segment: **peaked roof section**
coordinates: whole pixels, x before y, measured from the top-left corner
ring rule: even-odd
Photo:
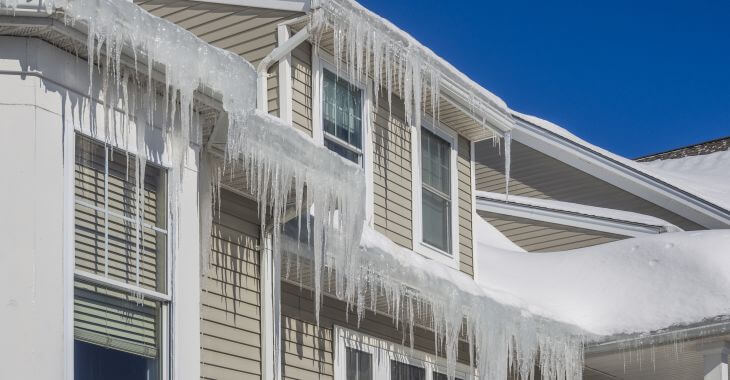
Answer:
[[[648,164],[636,162],[589,143],[561,127],[548,121],[533,116],[511,111],[517,122],[513,135],[515,139],[599,178],[629,191],[688,218],[708,228],[730,228],[730,176],[720,174],[730,172],[730,152],[726,151],[704,156],[696,161],[686,162],[682,165],[672,164]]]

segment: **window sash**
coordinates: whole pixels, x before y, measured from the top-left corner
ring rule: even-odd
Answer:
[[[117,282],[125,283],[129,289],[138,294],[154,293],[166,296],[169,289],[166,269],[170,246],[168,241],[166,195],[166,178],[164,170],[148,164],[140,184],[128,178],[135,178],[139,166],[136,157],[77,133],[76,138],[74,201],[76,211],[75,226],[75,254],[77,258],[76,272],[87,274],[97,282],[108,278],[110,286],[119,287]]]
[[[322,127],[326,145],[328,140],[342,148],[361,156],[363,144],[363,91],[337,76],[329,70],[323,69]],[[329,148],[348,159],[354,161],[348,153],[342,150],[335,150],[330,143]]]
[[[428,129],[422,127],[421,142],[421,180],[422,184],[421,191],[421,243],[450,255],[452,254],[452,221],[451,156],[451,144]]]
[[[347,347],[346,350],[346,371],[348,380],[373,380],[373,363],[371,354],[353,348]]]
[[[449,254],[451,253],[451,201],[430,191],[425,186],[422,191],[422,242]]]
[[[426,373],[425,368],[418,366],[401,362],[396,360],[390,360],[390,370],[391,380],[426,380]]]

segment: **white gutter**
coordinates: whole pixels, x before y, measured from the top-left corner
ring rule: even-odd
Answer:
[[[271,51],[259,64],[257,68],[258,79],[257,80],[257,109],[263,112],[268,112],[267,86],[268,72],[269,67],[286,56],[295,48],[310,37],[310,27],[307,25],[293,36]]]
[[[199,0],[200,2],[207,3],[231,5],[246,7],[269,9],[285,11],[300,12],[307,12],[310,8],[310,0]]]
[[[476,210],[487,212],[550,223],[603,232],[619,235],[636,237],[651,234],[663,233],[668,231],[666,226],[647,224],[595,215],[585,214],[577,212],[557,209],[528,204],[485,197],[476,195]]]

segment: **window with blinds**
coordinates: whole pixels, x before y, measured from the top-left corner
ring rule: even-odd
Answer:
[[[148,164],[141,168],[136,157],[87,137],[77,135],[75,145],[75,266],[74,323],[76,345],[75,370],[77,379],[154,379],[159,378],[161,351],[167,304],[169,300],[166,271],[168,252],[167,245],[166,179],[164,169]],[[120,360],[128,364],[122,368],[115,368]]]

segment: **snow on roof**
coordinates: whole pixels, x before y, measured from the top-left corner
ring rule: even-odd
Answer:
[[[662,227],[668,232],[680,232],[680,228],[662,219],[647,215],[627,211],[591,206],[568,202],[512,195],[505,197],[506,194],[482,191],[475,191],[476,196],[498,201],[542,208],[595,217],[624,221],[639,224]]]
[[[620,163],[651,177],[658,179],[722,208],[730,212],[730,153],[726,151],[700,156],[654,162],[642,163],[631,160],[589,143],[561,127],[555,124],[537,117],[520,113],[513,110],[512,114],[535,125],[575,143],[595,151]]]
[[[477,230],[477,243],[475,269],[479,275],[477,280],[488,293],[505,295],[502,301],[523,307],[535,314],[577,326],[596,335],[630,334],[653,331],[679,325],[691,324],[730,313],[730,230],[670,233],[630,239],[563,252],[539,253],[517,252],[495,247],[489,239],[490,234]]]

